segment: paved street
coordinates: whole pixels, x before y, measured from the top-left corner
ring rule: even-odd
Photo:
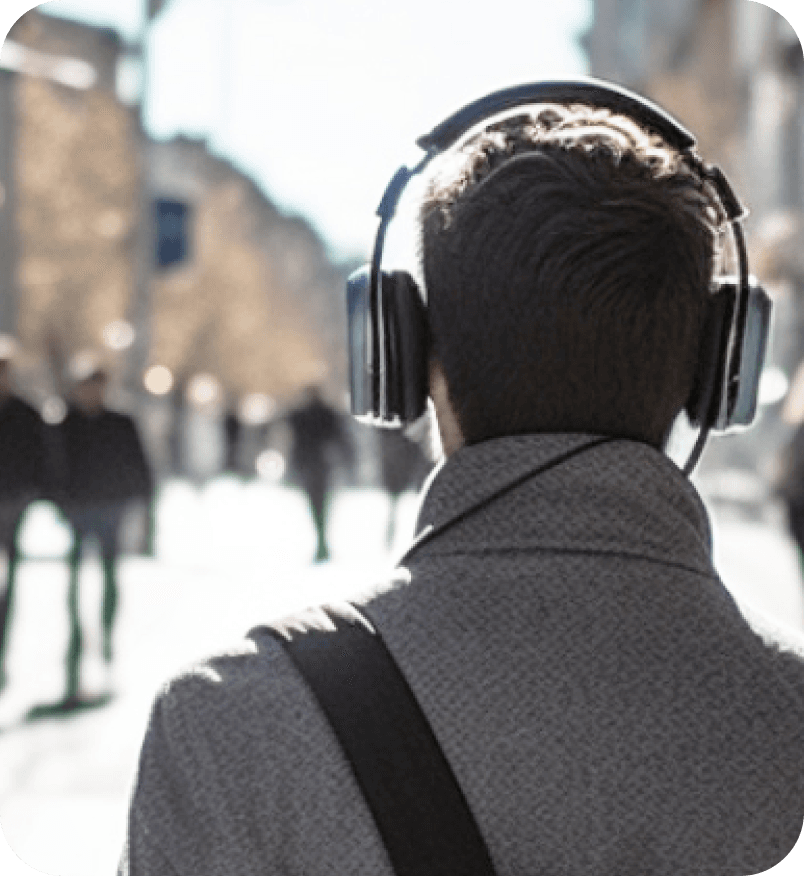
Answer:
[[[285,489],[221,480],[200,492],[183,483],[167,487],[161,501],[157,560],[129,559],[122,566],[122,600],[117,642],[116,696],[108,707],[67,718],[24,723],[20,719],[33,704],[55,700],[62,693],[62,660],[67,634],[64,608],[67,574],[57,557],[28,562],[23,569],[9,665],[10,684],[0,703],[0,822],[7,841],[26,862],[41,871],[62,876],[107,876],[114,870],[123,840],[128,795],[152,698],[161,683],[180,667],[237,641],[251,626],[300,606],[348,589],[383,573],[390,563],[383,547],[388,500],[374,491],[343,493],[336,504],[332,532],[334,561],[316,568],[307,564],[315,542],[300,495]],[[773,618],[804,630],[804,606],[795,551],[776,519],[752,522],[724,510],[716,512],[715,549],[723,577],[736,593]],[[45,507],[39,507],[25,532],[28,550],[41,556],[65,546],[65,534]],[[93,558],[87,564],[82,584],[88,630],[98,615],[100,568]],[[416,505],[411,496],[405,503],[398,547],[411,530]],[[89,648],[97,653],[97,636],[90,636]],[[4,871],[3,849],[0,843],[0,870]]]

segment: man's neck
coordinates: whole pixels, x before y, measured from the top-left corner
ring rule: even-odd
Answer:
[[[446,381],[441,367],[434,363],[430,370],[430,395],[433,400],[440,439],[444,455],[448,457],[463,446],[464,441],[455,411],[449,399]]]

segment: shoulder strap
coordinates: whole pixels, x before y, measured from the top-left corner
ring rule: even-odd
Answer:
[[[375,820],[397,876],[494,876],[488,851],[462,791],[415,696],[380,636],[365,625],[330,615],[337,631],[308,630],[289,639],[275,633],[320,703],[348,759]]]

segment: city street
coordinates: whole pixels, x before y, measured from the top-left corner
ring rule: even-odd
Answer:
[[[109,876],[117,871],[141,744],[155,698],[174,675],[213,654],[240,647],[248,631],[316,603],[357,595],[389,575],[413,536],[419,498],[405,493],[393,529],[388,494],[419,481],[428,463],[392,429],[376,431],[346,416],[348,384],[354,408],[405,424],[424,448],[436,423],[415,410],[429,387],[445,445],[544,430],[569,430],[657,442],[683,401],[692,426],[671,429],[672,457],[682,466],[697,439],[728,424],[729,438],[711,443],[693,477],[711,512],[715,567],[745,614],[804,643],[804,558],[790,537],[781,498],[796,505],[804,478],[804,62],[797,0],[646,2],[638,0],[501,1],[489,8],[426,0],[398,3],[229,0],[0,0],[6,23],[0,56],[0,596],[14,595],[0,667],[0,876]],[[40,495],[56,496],[76,532],[99,533],[108,570],[113,538],[122,535],[113,661],[109,661],[110,593],[99,546],[88,540],[78,588],[84,640],[80,691],[75,684],[75,582],[68,577],[72,535],[55,505],[35,501],[18,529],[20,507]],[[339,470],[326,552],[299,484],[315,493],[329,470]],[[707,774],[722,768],[707,731],[680,756]],[[796,850],[772,876],[804,875],[804,830]],[[22,558],[12,594],[5,555],[18,531]],[[633,860],[634,825],[610,841],[621,861]],[[715,723],[742,744],[747,735],[720,710]],[[605,773],[597,762],[581,791],[591,800]],[[132,498],[119,534],[107,510]],[[622,616],[598,627],[620,644]],[[786,748],[777,732],[756,745],[770,752]],[[673,522],[655,511],[643,533],[658,523],[674,537]],[[570,738],[571,720],[561,701],[561,737]],[[370,252],[369,289],[357,278]],[[711,669],[692,659],[695,682]],[[623,715],[602,695],[607,719]],[[572,621],[585,613],[565,597]],[[645,477],[643,494],[663,486]],[[597,541],[614,558],[621,546]]]
[[[379,491],[347,491],[338,496],[332,525],[333,561],[317,567],[307,563],[315,543],[301,495],[287,489],[220,479],[200,491],[182,482],[164,488],[160,504],[156,560],[129,558],[123,564],[114,697],[109,706],[66,718],[25,723],[22,719],[32,705],[56,700],[62,692],[62,659],[66,644],[66,569],[54,554],[66,546],[66,534],[46,505],[37,507],[25,530],[27,551],[43,558],[27,562],[22,571],[9,664],[10,683],[0,702],[0,823],[7,842],[31,867],[60,876],[107,876],[114,871],[124,836],[128,797],[151,701],[162,682],[183,665],[237,642],[250,627],[326,596],[343,593],[384,572],[390,561],[384,549],[388,501]],[[755,521],[721,510],[716,520],[716,553],[723,576],[737,595],[774,619],[804,630],[804,611],[796,553],[777,519]],[[90,651],[96,656],[100,570],[96,558],[89,558],[82,582]],[[412,531],[416,502],[410,495],[404,499],[397,548]]]

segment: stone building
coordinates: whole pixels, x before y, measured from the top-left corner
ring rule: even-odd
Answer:
[[[163,383],[148,386],[159,398],[152,398],[149,406],[156,424],[161,423],[163,440],[153,442],[171,451],[165,467],[202,477],[218,469],[228,453],[223,445],[222,416],[240,419],[254,446],[253,429],[312,382],[324,385],[333,401],[342,403],[346,384],[344,289],[347,269],[331,263],[322,240],[304,218],[283,216],[261,190],[226,160],[210,153],[204,141],[181,137],[165,142],[147,143],[147,199],[154,218],[152,248],[154,266],[148,291],[147,325],[141,320],[139,332],[148,334],[148,356],[145,364],[146,384],[151,374]]]
[[[278,399],[287,398],[308,383],[322,380],[333,388],[345,385],[342,294],[345,270],[333,265],[320,238],[303,218],[283,216],[255,184],[224,159],[211,155],[204,142],[180,137],[170,141],[147,144],[148,197],[155,212],[173,210],[185,225],[182,244],[186,251],[156,255],[151,291],[150,364],[169,368],[178,383],[186,383],[196,373],[214,374],[230,398],[259,392]]]
[[[142,130],[139,106],[126,95],[121,76],[137,52],[111,31],[31,11],[16,22],[0,52],[0,331],[15,334],[19,341],[18,373],[23,389],[40,402],[64,392],[65,366],[78,355],[89,354],[109,368],[120,403],[138,410],[146,424],[159,421],[162,435],[178,394],[190,392],[190,401],[215,397],[215,411],[236,411],[256,397],[265,405],[283,405],[308,383],[322,382],[333,400],[342,403],[346,388],[344,285],[349,266],[334,263],[324,242],[305,218],[282,214],[258,185],[226,159],[212,154],[204,141],[182,137],[155,143]]]
[[[3,292],[14,315],[12,327],[20,342],[19,368],[23,382],[39,395],[59,390],[62,366],[73,354],[85,349],[107,350],[103,343],[104,327],[125,317],[133,291],[138,226],[138,193],[142,184],[140,136],[135,111],[119,102],[115,89],[120,42],[114,32],[45,17],[33,11],[23,16],[12,29],[1,51],[10,109],[10,155],[8,183],[13,188],[13,215],[7,216],[13,236],[12,273]]]
[[[769,7],[747,0],[676,0],[671,4],[648,0],[594,0],[594,23],[584,38],[592,75],[620,82],[659,102],[697,135],[701,154],[722,167],[751,213],[744,224],[753,272],[760,277],[774,300],[774,327],[769,358],[778,387],[782,373],[791,379],[804,352],[802,264],[800,254],[800,225],[804,202],[804,135],[804,85],[801,44],[789,23]],[[756,427],[742,433],[712,440],[700,470],[713,484],[722,470],[741,471],[747,475],[743,482],[731,477],[730,484],[744,483],[747,495],[762,496],[772,482],[779,453],[789,436],[791,427],[783,418],[784,402],[777,393],[766,392]]]

